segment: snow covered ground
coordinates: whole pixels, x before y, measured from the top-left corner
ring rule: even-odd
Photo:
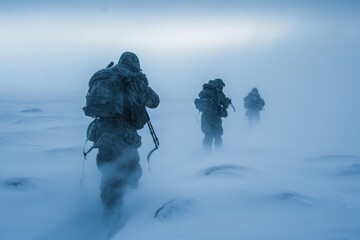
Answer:
[[[147,127],[139,131],[143,144],[139,150],[143,174],[138,188],[127,195],[121,229],[111,237],[115,240],[197,240],[201,239],[248,240],[360,240],[360,107],[359,103],[360,75],[360,18],[358,1],[254,1],[208,0],[178,1],[148,0],[126,1],[55,1],[21,0],[15,1],[0,1],[0,28],[3,33],[0,40],[0,240],[51,240],[108,239],[102,219],[99,187],[100,175],[95,165],[96,150],[90,153],[84,165],[85,180],[80,184],[83,171],[82,151],[87,127],[91,120],[82,111],[89,78],[96,71],[117,60],[123,51],[132,51],[137,54],[151,87],[159,94],[161,101],[159,108],[149,111],[155,131],[160,141],[160,148],[151,155],[151,172],[145,158],[154,145]],[[229,110],[229,117],[224,120],[223,149],[207,154],[203,151],[199,117],[193,102],[204,83],[213,78],[222,78],[226,85],[223,92],[232,99],[237,111]],[[256,86],[266,103],[260,126],[250,129],[244,116],[243,97]]]
[[[352,154],[336,149],[311,149],[304,143],[311,138],[297,140],[281,139],[278,126],[271,126],[268,112],[263,113],[262,125],[256,128],[248,128],[241,108],[236,112],[229,111],[229,117],[224,120],[224,148],[209,154],[203,152],[201,144],[202,137],[196,111],[190,99],[177,100],[163,98],[160,108],[150,111],[153,124],[160,141],[160,148],[151,157],[151,172],[147,168],[146,155],[153,147],[152,139],[146,128],[140,131],[144,145],[140,148],[141,162],[144,173],[138,189],[128,194],[126,200],[123,227],[112,239],[315,239],[354,240],[360,237],[360,154],[355,147]],[[85,139],[85,131],[90,119],[84,116],[81,109],[84,103],[84,97],[63,93],[46,94],[40,93],[2,93],[0,99],[1,124],[0,139],[1,143],[0,174],[0,239],[104,239],[102,232],[101,209],[98,187],[100,176],[95,166],[96,151],[90,153],[85,166],[85,179],[82,188],[80,182],[82,171],[82,145]],[[295,135],[298,130],[294,131],[289,136]],[[171,200],[170,205],[163,205]]]

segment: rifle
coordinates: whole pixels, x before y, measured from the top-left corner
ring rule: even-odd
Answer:
[[[236,110],[232,103],[231,99],[229,97],[229,104],[233,109],[234,112],[236,112]]]
[[[107,66],[106,68],[109,68],[113,66],[114,64],[114,62],[112,60]]]
[[[152,124],[150,120],[150,118],[145,108],[145,111],[147,115],[148,121],[147,119],[147,124],[152,137],[155,145],[155,148],[151,150],[147,156],[147,161],[149,165],[149,172],[150,170],[150,157],[153,152],[158,149],[159,145],[159,141],[153,128]]]

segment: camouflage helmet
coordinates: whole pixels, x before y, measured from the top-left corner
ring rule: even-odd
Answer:
[[[209,80],[208,83],[209,84],[215,85],[215,84],[214,80]]]
[[[220,89],[221,89],[222,91],[223,87],[225,87],[225,84],[222,79],[218,78],[214,80],[213,79],[214,84]]]
[[[251,92],[257,94],[258,94],[258,89],[256,87],[252,89]]]
[[[133,72],[137,72],[141,71],[139,59],[138,58],[134,53],[130,52],[124,52],[121,56],[118,62],[120,64],[122,64],[130,68]]]

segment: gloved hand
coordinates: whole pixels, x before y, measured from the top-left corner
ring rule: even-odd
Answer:
[[[136,72],[138,73],[134,73],[133,76],[134,79],[142,80],[146,85],[149,85],[148,80],[145,74],[141,72]]]

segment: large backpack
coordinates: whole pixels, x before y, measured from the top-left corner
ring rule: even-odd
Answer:
[[[83,108],[85,115],[91,117],[118,117],[122,115],[124,108],[124,83],[126,79],[121,79],[118,67],[110,67],[101,70],[95,73],[91,78],[89,82],[89,88],[86,97],[86,104]]]
[[[263,110],[264,102],[262,98],[257,94],[250,94],[244,98],[244,105],[245,109],[251,109],[249,108],[260,111]]]
[[[204,84],[203,86],[203,90],[198,94],[199,98],[196,98],[194,102],[196,109],[197,109],[201,112],[207,114],[216,114],[218,110],[219,106],[218,101],[217,90],[216,86],[215,86],[211,84]]]
[[[196,98],[194,101],[195,106],[200,112],[204,112],[209,111],[209,110],[214,108],[214,103],[212,99],[208,98]]]

